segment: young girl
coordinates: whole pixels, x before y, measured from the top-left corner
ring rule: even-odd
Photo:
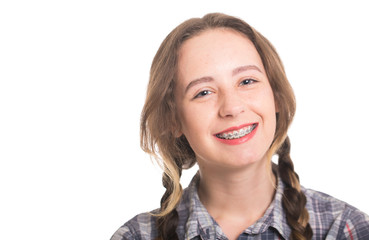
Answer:
[[[146,102],[142,112],[141,133],[141,146],[147,152],[155,156],[164,168],[163,183],[166,190],[161,200],[161,208],[152,212],[140,214],[125,224],[113,235],[112,240],[131,239],[298,239],[369,239],[369,217],[351,206],[325,194],[302,188],[290,157],[290,144],[287,131],[295,112],[295,101],[293,92],[285,74],[281,60],[268,40],[242,20],[222,14],[208,14],[202,18],[188,20],[173,30],[162,43],[152,63]],[[182,169],[191,168],[197,162],[199,170],[188,187],[183,192],[180,183]],[[278,165],[272,164],[271,159],[274,154],[278,155]]]

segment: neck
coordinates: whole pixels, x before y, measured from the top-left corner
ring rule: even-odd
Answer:
[[[246,228],[262,217],[264,213],[272,201],[274,196],[276,182],[271,167],[267,165],[271,163],[266,159],[249,165],[243,168],[231,169],[219,168],[215,167],[211,169],[200,166],[200,182],[198,192],[201,201],[208,211],[218,223],[231,219],[238,219],[244,223]]]

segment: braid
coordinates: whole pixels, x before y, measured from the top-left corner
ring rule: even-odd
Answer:
[[[163,216],[158,216],[157,220],[158,232],[158,236],[155,240],[177,240],[179,239],[177,235],[176,230],[178,223],[178,213],[176,209],[177,208],[173,208],[170,212]],[[168,205],[169,199],[173,193],[174,183],[172,179],[170,178],[166,172],[164,172],[163,175],[162,182],[163,180],[163,185],[166,189],[165,193],[164,194],[161,199],[161,206],[160,211],[164,211],[167,207]],[[182,165],[177,163],[178,170],[179,172],[179,176],[181,176],[182,172]]]
[[[286,214],[287,221],[292,230],[290,239],[297,239],[299,240],[312,239],[313,232],[309,223],[309,215],[307,209],[305,208],[306,202],[306,198],[304,194],[300,188],[299,178],[297,174],[294,170],[294,166],[292,161],[290,157],[290,143],[288,135],[278,151],[279,159],[278,166],[279,174],[281,178],[286,185],[283,195],[282,204]]]

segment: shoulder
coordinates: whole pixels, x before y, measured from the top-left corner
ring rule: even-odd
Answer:
[[[156,222],[156,217],[151,214],[155,212],[156,211],[154,211],[150,213],[148,212],[139,214],[127,222],[116,231],[113,235],[111,239],[112,240],[150,240],[156,238],[157,233]]]
[[[366,237],[369,238],[369,217],[367,215],[356,208],[345,202],[337,199],[327,194],[309,189],[302,189],[306,196],[307,200],[306,207],[308,210],[310,217],[310,221],[309,221],[314,233],[326,238],[331,237],[334,239],[361,239]]]
[[[112,240],[151,240],[157,238],[158,232],[156,222],[157,218],[152,214],[158,213],[159,209],[149,212],[139,214],[127,222],[115,232],[111,239]],[[198,180],[197,173],[191,182],[189,187],[184,190],[179,203],[176,209],[178,214],[178,220],[177,233],[180,237],[180,239],[183,239],[186,233],[187,222],[190,221],[192,224],[190,214],[196,212],[196,207],[198,207],[194,202],[194,198],[196,198],[197,191],[196,185]],[[195,225],[197,228],[197,220]]]
[[[310,212],[322,214],[328,214],[334,217],[335,217],[339,215],[343,213],[341,212],[348,212],[354,209],[352,206],[327,194],[317,191],[309,189],[303,188],[302,186],[302,191],[303,191],[307,199],[307,207],[309,211]]]

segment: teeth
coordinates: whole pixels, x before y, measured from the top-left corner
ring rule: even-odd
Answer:
[[[239,132],[238,131],[234,131],[233,134],[234,138],[238,138],[239,136]]]
[[[229,139],[227,140],[234,139],[235,139],[243,137],[248,134],[253,130],[255,129],[256,125],[257,124],[254,124],[247,127],[241,129],[237,131],[230,132],[228,133],[218,134],[217,137],[224,139]]]

